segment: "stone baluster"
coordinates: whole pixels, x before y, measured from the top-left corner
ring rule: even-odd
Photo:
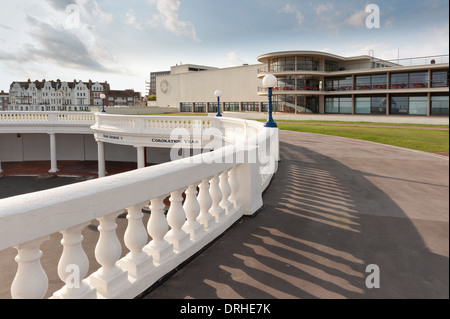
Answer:
[[[51,238],[48,236],[46,237],[27,242],[14,247],[19,252],[15,259],[18,264],[18,269],[11,287],[11,294],[13,299],[43,299],[48,289],[48,278],[40,262],[42,256],[42,252],[40,249],[40,245],[45,241]]]
[[[209,191],[210,187],[208,179],[204,179],[199,186],[200,191],[199,192],[198,199],[200,207],[200,213],[197,219],[204,226],[205,230],[213,228],[215,224],[214,216],[209,213],[212,203],[212,199]]]
[[[186,192],[186,199],[183,207],[186,214],[187,219],[186,223],[182,227],[183,230],[190,234],[190,238],[195,241],[196,237],[202,232],[205,231],[201,224],[196,220],[200,212],[200,206],[197,197],[197,192],[196,185],[192,184],[188,188]]]
[[[125,286],[129,284],[127,272],[123,271],[117,264],[117,262],[121,256],[122,248],[116,233],[117,224],[115,223],[115,219],[124,211],[119,211],[97,219],[100,223],[98,229],[100,233],[100,237],[95,249],[95,258],[102,267],[95,273],[90,276],[90,283],[104,298],[114,298],[117,293]]]
[[[228,215],[233,205],[229,200],[229,198],[231,194],[231,187],[229,181],[229,170],[225,170],[220,176],[220,184],[219,184],[222,194],[222,201],[220,202],[220,206],[224,209],[226,214]]]
[[[86,223],[81,225],[77,226],[61,231],[63,238],[61,241],[63,248],[63,252],[58,265],[58,274],[60,278],[66,285],[60,290],[53,294],[53,298],[58,299],[92,299],[96,298],[96,290],[91,288],[83,279],[86,275],[89,269],[89,260],[82,246],[82,242],[84,238],[81,234],[82,230],[90,223]]]
[[[239,206],[238,200],[239,182],[237,172],[238,166],[237,166],[230,170],[229,175],[229,181],[231,189],[231,194],[229,198],[229,201],[233,204],[235,209],[240,207]]]
[[[177,253],[183,250],[186,245],[190,243],[189,234],[185,232],[182,228],[186,221],[186,217],[185,212],[182,205],[183,198],[182,197],[182,191],[173,191],[170,198],[171,205],[167,215],[167,220],[171,230],[166,234],[165,239],[169,242],[173,244],[175,252]]]
[[[212,205],[210,209],[210,213],[215,217],[216,222],[220,222],[220,221],[223,217],[225,213],[224,209],[219,205],[222,199],[222,193],[219,186],[219,179],[218,175],[216,175],[211,179],[210,184],[210,193],[212,200]]]
[[[159,197],[161,198],[152,199],[150,207],[151,215],[147,226],[147,230],[152,239],[150,243],[144,247],[144,251],[149,254],[153,256],[153,260],[156,265],[160,265],[164,263],[167,259],[173,252],[173,245],[168,243],[164,238],[167,232],[169,227],[164,213],[164,197]]]
[[[144,246],[148,243],[148,235],[143,222],[143,217],[142,208],[148,203],[146,202],[141,204],[133,206],[127,209],[128,213],[127,217],[128,225],[124,237],[124,241],[126,246],[130,251],[123,260],[119,262],[121,268],[127,271],[129,275],[137,279],[141,277],[144,274],[152,270],[153,266],[153,258],[143,251]]]

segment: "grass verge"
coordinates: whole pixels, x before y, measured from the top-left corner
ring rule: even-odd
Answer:
[[[369,141],[396,146],[433,153],[449,152],[449,131],[422,130],[399,128],[370,127],[342,126],[336,126],[314,125],[310,124],[306,125],[293,124],[282,122],[278,122],[279,129],[284,130],[330,135]]]

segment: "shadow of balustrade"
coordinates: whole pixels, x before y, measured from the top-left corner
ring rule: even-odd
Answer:
[[[368,165],[367,170],[351,167],[318,151],[322,146],[315,140],[300,142],[291,140],[281,134],[282,140],[280,147],[281,159],[279,170],[264,197],[264,209],[254,218],[244,218],[208,249],[145,298],[181,298],[209,299],[213,298],[234,299],[244,298],[254,299],[329,298],[333,299],[348,298],[449,298],[448,221],[420,219],[412,218],[389,193],[389,186],[380,186],[373,180],[381,178],[396,181],[402,187],[411,187],[413,176],[409,179],[391,175],[389,171],[389,157],[375,159],[385,162],[379,172],[374,173]],[[431,187],[429,193],[421,193],[423,199],[445,196],[443,192],[448,191],[448,184],[415,181],[416,187]],[[366,285],[366,280],[371,273],[366,272],[366,266],[376,264],[380,270],[380,289],[369,289]],[[448,248],[434,249],[422,236],[422,229],[437,231],[434,239]],[[370,156],[376,156],[376,151],[369,151]],[[363,149],[359,155],[364,160]]]

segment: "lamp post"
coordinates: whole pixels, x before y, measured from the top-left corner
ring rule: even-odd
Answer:
[[[273,89],[277,84],[277,78],[273,75],[271,74],[267,74],[263,79],[263,87],[268,88],[269,108],[269,118],[267,122],[265,123],[265,127],[276,128],[277,128],[277,125],[273,119],[272,114],[272,108],[273,110],[272,103],[272,93]]]
[[[216,90],[215,93],[214,93],[217,98],[218,104],[218,112],[216,116],[217,117],[222,117],[221,113],[220,112],[220,98],[222,95],[223,94],[221,90]]]
[[[101,95],[100,93],[100,97],[102,100],[102,113],[103,113],[107,112],[105,110],[105,101],[106,95],[102,93]]]

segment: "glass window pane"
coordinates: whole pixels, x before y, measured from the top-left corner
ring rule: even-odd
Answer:
[[[386,114],[387,98],[385,97],[372,97],[371,100],[371,114]]]
[[[428,86],[428,72],[421,72],[419,73],[410,73],[409,78],[410,85],[408,86],[411,88],[427,88]]]
[[[326,99],[325,112],[328,113],[339,113],[339,98],[337,98],[327,97]]]
[[[449,72],[447,71],[434,71],[432,74],[432,87],[448,87],[449,85]]]
[[[406,88],[409,86],[409,74],[407,73],[403,73],[399,74],[391,74],[391,88],[395,89]]]
[[[423,97],[410,97],[409,100],[409,114],[414,115],[427,115],[427,97],[425,96]]]
[[[371,77],[369,76],[357,76],[355,80],[356,89],[359,90],[366,90],[370,89],[371,83]]]
[[[432,96],[431,99],[431,114],[434,115],[449,115],[449,96]]]
[[[351,114],[352,112],[352,98],[350,97],[341,97],[340,100],[340,113],[343,114]]]
[[[355,102],[355,113],[358,114],[370,114],[371,112],[371,98],[369,97],[356,97]]]
[[[387,74],[382,74],[380,75],[372,75],[372,81],[371,86],[372,84],[372,89],[386,89],[387,87]]]
[[[408,114],[409,106],[409,98],[407,97],[392,97],[391,100],[391,114]]]

